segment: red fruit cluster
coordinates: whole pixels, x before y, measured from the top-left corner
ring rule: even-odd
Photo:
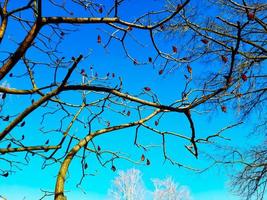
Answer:
[[[192,73],[192,69],[190,65],[187,65],[187,70],[191,75]]]
[[[160,75],[164,74],[163,73],[163,69],[160,69],[158,73]]]
[[[241,77],[243,81],[247,81],[248,78],[247,77],[245,74],[242,74]]]
[[[127,113],[127,116],[130,116],[131,112],[129,110]]]
[[[248,15],[248,20],[254,20],[255,18],[255,13],[249,12]]]
[[[226,56],[222,55],[221,58],[224,63],[227,63],[228,62],[228,58]]]
[[[97,43],[101,43],[101,36],[99,34],[97,38]]]
[[[151,88],[149,87],[144,87],[144,90],[147,91],[151,91]]]
[[[201,42],[205,44],[208,44],[210,42],[206,39],[201,39]]]
[[[172,46],[172,49],[173,53],[177,53],[178,51],[177,47],[176,46]]]
[[[221,106],[221,108],[222,112],[226,112],[227,110],[226,106]]]
[[[112,165],[111,169],[114,173],[116,171],[116,167],[113,165]]]
[[[142,161],[146,160],[145,159],[144,153],[143,155],[142,153],[141,160]]]

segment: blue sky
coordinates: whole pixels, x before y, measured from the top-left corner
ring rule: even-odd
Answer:
[[[107,40],[107,35],[103,30],[111,30],[111,28],[103,25],[83,25],[78,27],[76,32],[64,35],[64,40],[59,48],[65,57],[77,56],[81,53],[85,54],[91,51],[88,59],[82,62],[72,80],[78,82],[81,78],[78,70],[84,69],[89,73],[89,67],[93,65],[94,71],[103,76],[108,72],[114,72],[116,76],[111,85],[117,84],[119,75],[123,78],[124,90],[134,94],[139,94],[145,86],[149,86],[152,90],[156,92],[161,102],[167,104],[172,102],[179,96],[185,81],[183,75],[185,68],[160,76],[158,74],[159,67],[154,68],[150,65],[136,66],[125,56],[120,44],[114,41],[107,49],[96,43],[97,35],[101,34],[103,41]],[[232,172],[222,168],[213,168],[201,174],[197,174],[191,171],[164,162],[161,149],[157,148],[145,153],[151,161],[151,166],[135,166],[130,163],[123,161],[116,162],[116,166],[120,171],[135,167],[141,170],[148,190],[152,190],[151,178],[164,178],[170,176],[177,182],[190,188],[194,200],[234,200],[238,198],[228,192],[229,174]],[[36,199],[41,196],[40,188],[46,190],[53,191],[59,165],[54,165],[43,170],[41,168],[42,162],[38,157],[32,157],[29,166],[23,166],[23,171],[18,171],[7,178],[0,177],[0,194],[11,200],[28,199]],[[79,171],[80,167],[80,161],[74,161],[70,168],[70,177],[67,182],[66,189],[72,191],[67,196],[71,199],[105,199],[112,180],[118,174],[111,171],[109,166],[102,168],[93,157],[88,163],[91,174],[95,172],[95,176],[87,176],[82,186],[88,191],[86,196],[81,191],[75,187],[80,177]],[[104,148],[125,151],[138,161],[143,151],[133,146],[134,130],[133,128],[101,136],[94,141]],[[232,112],[223,113],[218,110],[207,116],[192,114],[196,126],[197,134],[204,135],[214,133],[230,123],[234,123],[238,113]],[[210,161],[201,156],[197,161],[183,148],[183,142],[179,139],[168,137],[168,152],[176,159],[184,163],[201,168],[208,166]],[[135,36],[145,44],[145,48],[137,44],[129,38],[126,43],[129,50],[138,60],[147,60],[148,56],[154,56],[155,54],[149,41],[148,34],[143,31],[133,30],[131,34]],[[27,118],[27,125],[22,129],[15,129],[13,134],[18,134],[22,131],[31,136],[29,144],[44,142],[43,135],[39,133],[40,122],[35,119],[43,113],[43,109],[39,109]],[[185,118],[179,114],[170,114],[159,124],[159,128],[190,134],[189,125]],[[245,124],[224,133],[233,140],[227,143],[237,145],[241,143],[247,144],[244,136],[249,132],[244,132],[244,128],[249,131],[252,125]],[[150,1],[151,4],[145,3],[141,6],[130,1],[133,6],[126,6],[123,15],[134,18],[140,12],[144,12],[149,5],[157,7],[163,6],[157,1]],[[9,97],[6,105],[17,105],[5,109],[14,113],[18,112],[30,103],[29,97]],[[43,85],[52,78],[51,74],[45,67],[39,67],[36,72],[37,83]],[[143,130],[139,139],[149,144],[160,144],[161,138]],[[8,79],[7,80],[11,87],[25,88],[29,87],[30,81]],[[159,38],[158,43],[167,49],[173,45],[179,46],[179,40]],[[9,37],[16,37],[19,41],[22,36],[13,32],[16,28],[12,22],[7,33]],[[58,15],[62,13],[57,9],[51,9],[44,6],[44,15]],[[30,49],[28,53],[31,58],[45,59],[36,50]],[[194,71],[193,76],[204,68],[201,63],[196,63],[192,65]],[[117,117],[108,113],[107,118],[111,119],[112,125],[118,124]],[[50,127],[57,126],[55,118],[49,118],[46,123]],[[74,125],[72,131],[78,134],[83,131],[79,125]],[[15,75],[22,73],[25,69],[17,67],[12,71]],[[200,151],[207,152],[214,148],[203,146]],[[7,39],[4,48],[12,49],[13,47]],[[134,120],[138,113],[134,113],[127,120]],[[71,93],[67,93],[64,97],[71,99]],[[95,124],[95,130],[102,125]],[[0,123],[0,128],[3,129],[4,125]],[[73,8],[74,12],[78,12],[77,8]],[[47,137],[54,137],[48,133]]]

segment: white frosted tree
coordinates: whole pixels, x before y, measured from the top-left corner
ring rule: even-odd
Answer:
[[[185,187],[178,184],[174,182],[172,178],[167,178],[163,180],[158,179],[154,179],[153,182],[155,188],[153,192],[146,190],[144,183],[142,179],[142,175],[140,171],[136,169],[130,169],[126,171],[119,171],[118,175],[112,182],[111,188],[109,191],[109,198],[113,200],[142,200],[146,199],[161,200],[189,200],[191,199],[189,190]]]
[[[143,183],[142,176],[140,171],[135,169],[130,169],[126,171],[119,171],[118,176],[112,181],[112,185],[110,190],[109,191],[109,195],[110,199],[117,200],[144,200],[146,191]]]
[[[158,179],[154,179],[153,181],[155,189],[153,193],[153,200],[189,200],[191,199],[189,190],[185,187],[184,186],[180,186],[171,179],[173,178],[167,178],[163,180]]]

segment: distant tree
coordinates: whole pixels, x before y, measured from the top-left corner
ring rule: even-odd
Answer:
[[[110,199],[119,200],[145,200],[146,190],[143,182],[141,172],[138,170],[134,169],[130,169],[126,171],[119,171],[118,173],[118,177],[117,177],[112,181],[112,185],[110,191],[109,189],[109,193]]]
[[[139,200],[148,199],[150,191],[146,190],[145,186],[143,182],[141,172],[135,169],[130,169],[126,171],[119,171],[118,176],[112,181],[112,185],[109,193],[110,199],[121,200]],[[173,181],[172,178],[167,178],[163,180],[157,179],[153,179],[154,189],[153,193],[152,191],[153,200],[189,200],[191,199],[189,190],[185,187],[179,187],[178,184]]]
[[[234,157],[236,159],[228,159],[226,160],[235,166],[242,167],[236,173],[232,175],[232,183],[231,181],[232,190],[234,193],[245,199],[259,199],[263,200],[267,197],[265,192],[267,185],[267,153],[266,144],[267,146],[267,141],[263,144],[255,147],[249,150],[242,154],[236,150]]]
[[[156,179],[154,180],[153,181],[155,189],[153,193],[153,200],[189,200],[191,199],[189,190],[185,187],[181,187],[170,178],[166,178],[165,180]]]

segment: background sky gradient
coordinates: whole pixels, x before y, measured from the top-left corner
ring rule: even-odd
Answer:
[[[103,40],[108,39],[104,30],[111,30],[111,28],[103,25],[83,25],[75,27],[75,32],[64,35],[64,40],[59,47],[65,57],[69,58],[90,52],[89,57],[78,66],[77,73],[72,77],[73,81],[82,79],[78,71],[85,69],[87,73],[91,73],[89,67],[93,66],[93,73],[97,72],[100,76],[104,76],[108,72],[113,72],[117,76],[109,83],[115,86],[118,82],[118,77],[122,77],[124,90],[132,94],[140,94],[145,86],[149,86],[157,95],[162,103],[168,104],[174,101],[180,94],[185,82],[183,75],[186,71],[186,68],[158,76],[158,69],[150,65],[135,65],[125,56],[120,44],[113,41],[107,49],[96,43],[97,35],[101,34]],[[161,148],[156,148],[144,153],[151,161],[151,165],[134,165],[125,161],[115,161],[117,170],[126,170],[133,167],[142,171],[143,177],[148,190],[154,190],[150,179],[157,178],[161,179],[171,176],[176,182],[188,187],[194,200],[234,200],[239,199],[228,191],[229,176],[233,171],[222,166],[212,168],[200,174],[183,168],[178,167],[164,161]],[[0,194],[10,200],[34,200],[42,196],[41,189],[53,192],[59,165],[54,165],[42,170],[42,160],[37,157],[32,157],[29,166],[23,166],[23,170],[15,172],[7,178],[0,177]],[[101,200],[107,198],[107,192],[113,178],[118,174],[111,171],[109,167],[103,168],[96,162],[95,158],[89,158],[89,173],[94,174],[85,178],[83,188],[88,194],[83,194],[82,190],[75,187],[80,177],[80,161],[72,162],[70,169],[70,177],[67,181],[66,188],[71,192],[66,193],[69,199],[92,199]],[[131,128],[98,137],[93,141],[104,149],[118,150],[129,153],[137,161],[144,152],[133,145],[135,129]],[[238,115],[236,111],[222,113],[219,107],[216,112],[208,115],[199,115],[195,112],[192,113],[198,135],[201,136],[213,133],[234,122]],[[167,140],[169,154],[181,162],[197,168],[205,168],[212,162],[206,158],[205,153],[214,153],[215,148],[208,145],[200,145],[200,151],[204,153],[197,160],[183,148],[184,142],[176,138],[169,136]],[[130,38],[126,42],[128,50],[139,60],[147,60],[148,56],[152,56],[156,54],[152,49],[151,43],[146,32],[138,30],[131,31],[145,46],[140,46]],[[254,124],[249,122],[223,133],[232,141],[224,141],[219,138],[215,139],[223,144],[247,147],[258,141],[247,141],[245,135],[249,133]],[[178,114],[170,114],[164,120],[160,121],[159,128],[190,134],[189,125],[185,117]],[[39,123],[36,119],[43,111],[36,110],[31,116],[27,117],[27,123],[25,127],[19,130],[15,129],[14,132],[23,130],[33,135],[28,144],[38,141],[45,141],[42,134],[38,133]],[[122,10],[122,14],[133,18],[145,11],[151,6],[161,8],[163,1],[150,0],[141,4],[130,1],[131,5]],[[162,139],[158,136],[143,130],[140,135],[140,141],[149,144],[160,144]],[[179,38],[171,37],[160,37],[157,42],[164,48],[171,49],[172,44],[179,48]],[[37,68],[36,77],[40,86],[49,81],[50,72],[43,68]],[[13,113],[18,112],[26,106],[24,99],[9,97],[7,105],[14,105]],[[24,35],[16,30],[16,24],[12,23],[7,32],[9,38],[16,38],[19,42]],[[7,80],[11,87],[28,88],[31,82],[20,82],[16,79],[8,78]],[[44,2],[43,14],[47,16],[61,15],[62,11],[51,8]],[[192,64],[193,76],[208,67],[200,63]],[[33,58],[46,59],[34,49],[30,49],[27,54],[31,54]],[[117,117],[107,112],[106,116],[111,119],[111,125],[119,124]],[[0,50],[16,48],[7,39]],[[56,115],[46,122],[49,127],[57,126]],[[84,131],[79,125],[75,125],[71,130],[77,133]],[[24,69],[16,67],[12,72],[16,74],[23,73]],[[137,113],[133,112],[127,121],[136,120]],[[74,98],[70,93],[65,93],[66,98]],[[95,124],[94,129],[101,128],[101,125]],[[77,8],[73,7],[74,12],[80,12]],[[5,124],[0,124],[1,131]],[[252,122],[257,118],[252,116]],[[81,118],[86,117],[81,114]],[[81,16],[85,15],[81,12]]]

